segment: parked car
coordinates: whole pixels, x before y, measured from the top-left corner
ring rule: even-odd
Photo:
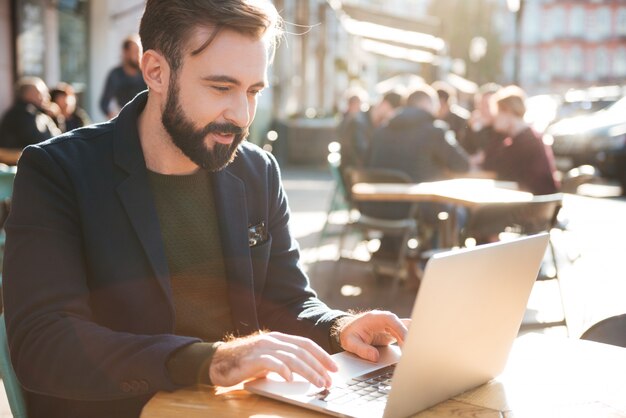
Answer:
[[[552,147],[558,169],[565,172],[572,168],[582,165],[591,165],[597,168],[603,177],[618,180],[622,186],[622,190],[626,195],[626,96],[602,110],[590,114],[563,119],[548,127],[547,134],[553,137]]]

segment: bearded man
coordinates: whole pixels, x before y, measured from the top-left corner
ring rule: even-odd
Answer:
[[[374,346],[404,341],[406,325],[392,313],[374,311],[354,316],[328,308],[315,294],[299,265],[299,248],[289,232],[289,209],[274,157],[244,141],[255,114],[258,94],[267,87],[267,68],[280,32],[279,15],[268,0],[148,0],[139,33],[145,50],[140,67],[149,89],[132,100],[113,121],[77,130],[26,149],[19,163],[7,233],[4,275],[5,312],[13,365],[26,394],[29,417],[136,417],[154,392],[200,383],[228,386],[275,371],[289,381],[295,372],[320,387],[329,387],[336,366],[328,353],[345,349],[374,362],[379,354]]]

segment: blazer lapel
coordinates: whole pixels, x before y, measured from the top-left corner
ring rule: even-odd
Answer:
[[[156,277],[169,303],[172,319],[174,314],[168,266],[160,231],[160,226],[149,184],[145,162],[139,139],[137,128],[137,116],[146,104],[147,92],[136,98],[122,110],[116,122],[116,133],[114,141],[114,153],[115,163],[128,174],[120,180],[117,189],[118,195],[123,205],[147,256]]]
[[[230,304],[234,324],[240,334],[248,334],[259,329],[253,285],[253,274],[248,237],[248,217],[245,193],[245,186],[242,180],[225,169],[214,174],[214,184],[216,205],[219,222],[222,247],[225,260],[225,265],[229,288]]]

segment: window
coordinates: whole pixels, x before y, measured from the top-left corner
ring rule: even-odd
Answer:
[[[574,46],[569,52],[569,56],[567,69],[568,75],[575,78],[581,76],[583,72],[584,68],[584,58],[582,48],[578,46]]]
[[[607,7],[599,7],[596,12],[596,29],[598,33],[598,38],[603,39],[611,36],[612,28],[612,17],[610,9]]]
[[[606,47],[599,47],[595,53],[595,59],[593,63],[593,67],[595,68],[595,73],[599,79],[607,76],[609,72],[609,55],[608,51]]]
[[[552,33],[554,38],[559,38],[565,35],[565,23],[566,25],[565,17],[565,13],[562,7],[555,6],[552,11],[552,21],[551,19]]]
[[[622,46],[616,50],[614,64],[613,68],[615,76],[622,77],[626,77],[626,46]]]
[[[617,24],[616,29],[617,27],[617,35],[622,36],[626,36],[626,7],[620,7],[617,12],[616,20]]]
[[[576,37],[580,37],[584,35],[585,29],[585,12],[583,6],[576,6],[571,9],[569,21],[569,29],[570,35]]]
[[[553,77],[561,77],[563,74],[563,66],[564,62],[563,58],[563,50],[559,47],[554,47],[551,51],[550,61],[551,65],[550,69]]]

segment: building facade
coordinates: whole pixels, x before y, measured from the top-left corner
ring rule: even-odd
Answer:
[[[516,45],[514,15],[506,10],[506,4],[503,5],[503,42],[505,50],[504,65],[505,82],[512,82],[514,78],[515,54],[519,54],[519,83],[530,92],[539,93],[555,92],[559,94],[571,88],[584,88],[592,86],[622,84],[626,84],[626,0],[525,0],[523,5],[519,45]]]

